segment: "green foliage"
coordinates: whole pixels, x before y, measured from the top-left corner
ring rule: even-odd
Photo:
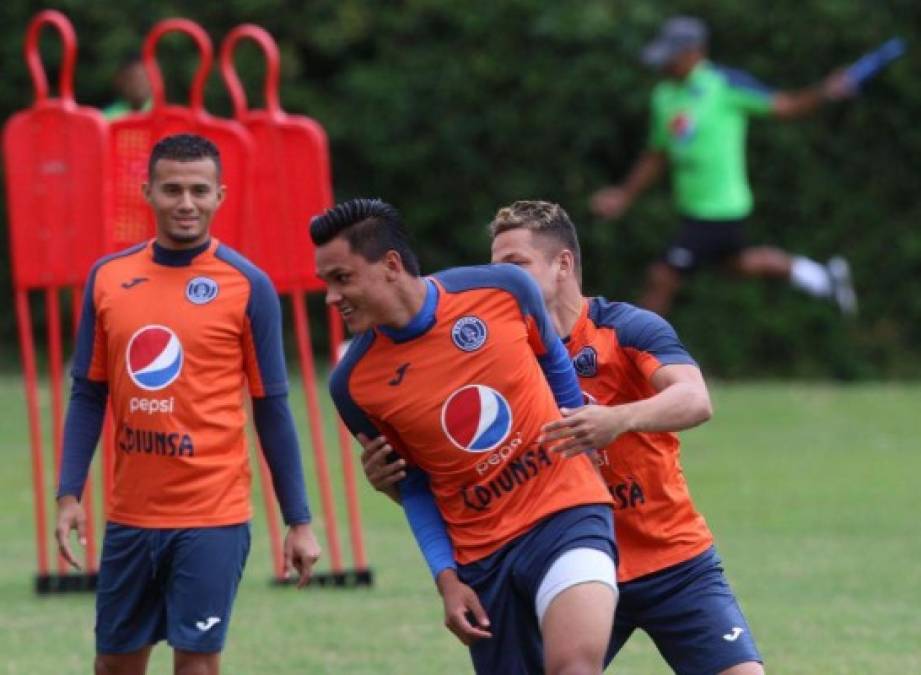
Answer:
[[[809,84],[894,34],[909,39],[910,52],[854,101],[828,108],[802,122],[757,121],[750,132],[750,169],[758,206],[749,231],[752,241],[776,244],[821,259],[841,251],[852,259],[863,306],[859,323],[849,326],[829,307],[780,286],[732,281],[710,270],[691,280],[672,319],[686,341],[710,371],[721,375],[760,374],[859,377],[921,375],[921,295],[916,275],[921,266],[921,208],[913,165],[921,152],[921,90],[912,83],[921,61],[916,41],[921,33],[921,5],[903,0],[842,2],[827,0],[784,0],[759,8],[728,0],[664,3],[632,3],[598,0],[550,3],[539,0],[406,0],[396,3],[343,0],[286,3],[281,0],[123,1],[118,3],[60,0],[49,3],[71,16],[81,42],[76,88],[81,102],[103,106],[110,97],[113,72],[125,50],[139,48],[144,33],[160,18],[179,15],[200,21],[217,43],[233,25],[246,21],[262,25],[277,37],[283,56],[283,103],[287,110],[316,117],[330,133],[337,196],[378,195],[398,205],[411,225],[426,270],[485,260],[489,252],[484,227],[499,205],[525,197],[562,202],[578,223],[586,252],[586,290],[616,298],[635,299],[647,263],[661,252],[675,229],[676,218],[665,188],[652,192],[622,222],[599,223],[588,214],[586,198],[596,187],[621,179],[645,143],[647,98],[654,79],[640,67],[636,55],[664,15],[682,11],[696,13],[710,22],[714,59],[747,70],[773,85],[793,88]],[[5,77],[0,82],[0,118],[30,104],[30,86],[20,55],[25,24],[37,7],[9,1],[0,10],[5,39],[0,45]],[[171,100],[181,100],[195,61],[190,47],[179,37],[161,48]],[[256,106],[263,65],[256,49],[246,46],[237,61]],[[221,79],[213,72],[207,89],[209,109],[225,116],[230,110]],[[2,270],[2,302],[10,298],[8,275]],[[13,334],[8,311],[1,320],[5,335]],[[53,40],[48,39],[48,59],[53,61]]]

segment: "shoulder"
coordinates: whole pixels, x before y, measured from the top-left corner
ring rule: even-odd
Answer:
[[[509,292],[519,299],[531,298],[535,292],[539,293],[535,282],[529,274],[517,266],[504,263],[495,264],[452,268],[435,274],[434,278],[439,281],[448,293],[456,293],[473,290],[492,289]]]
[[[753,93],[768,95],[772,93],[772,89],[747,71],[718,64],[711,65],[711,72],[727,87]]]
[[[234,269],[250,281],[253,286],[263,286],[267,284],[271,287],[271,282],[267,274],[239,252],[220,242],[214,250],[214,257]]]
[[[120,263],[130,263],[131,259],[142,252],[148,246],[148,242],[143,242],[117,252],[107,255],[97,260],[92,266],[88,275],[87,287],[93,286],[101,273],[117,269]]]
[[[330,374],[329,385],[330,391],[334,399],[338,401],[351,398],[349,391],[349,381],[351,374],[361,359],[366,355],[376,338],[374,331],[368,330],[352,338],[348,348],[342,358]]]
[[[610,301],[602,297],[595,297],[590,300],[589,307],[589,319],[598,327],[614,329],[617,333],[619,342],[624,346],[636,345],[642,343],[647,336],[664,331],[673,333],[674,329],[665,319],[651,311],[643,309],[629,303]]]

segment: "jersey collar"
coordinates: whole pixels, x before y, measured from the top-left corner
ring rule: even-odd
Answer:
[[[203,253],[211,247],[214,240],[210,239],[195,248],[179,250],[168,249],[163,247],[153,240],[151,249],[154,263],[170,267],[183,267],[191,265],[194,259],[199,255]]]
[[[426,277],[426,295],[422,307],[406,326],[399,329],[381,325],[377,327],[377,330],[388,337],[396,343],[405,342],[420,336],[429,330],[435,324],[438,295],[437,287],[432,279]]]

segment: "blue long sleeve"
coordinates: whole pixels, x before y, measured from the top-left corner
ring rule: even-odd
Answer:
[[[543,355],[538,357],[538,361],[553,392],[558,407],[575,408],[583,407],[583,397],[578,379],[569,356],[560,338],[548,340],[548,351]]]
[[[291,525],[311,522],[311,517],[303,475],[303,471],[297,435],[286,395],[279,395],[253,399],[253,411],[255,424],[264,455],[270,470],[276,495],[286,524]]]
[[[456,569],[452,545],[443,519],[428,484],[428,476],[419,468],[410,468],[406,476],[398,485],[402,505],[412,531],[434,578],[445,569]]]
[[[60,480],[56,496],[72,495],[81,498],[94,452],[103,427],[108,393],[107,384],[74,376],[71,395],[68,406],[64,428]]]

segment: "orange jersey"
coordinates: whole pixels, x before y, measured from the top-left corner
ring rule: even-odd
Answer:
[[[250,470],[245,436],[244,379],[254,397],[284,394],[287,386],[281,342],[278,299],[267,277],[239,254],[213,240],[201,252],[166,251],[149,242],[103,259],[94,267],[87,286],[73,373],[78,378],[107,383],[115,429],[114,478],[108,516],[111,521],[132,526],[158,528],[217,526],[244,522],[250,518]]]
[[[407,461],[427,474],[430,488],[447,528],[457,562],[464,564],[481,559],[530,529],[537,521],[560,510],[584,504],[612,502],[588,457],[563,458],[536,443],[542,425],[561,416],[539,359],[556,347],[566,366],[566,360],[534,282],[522,271],[508,264],[447,270],[427,280],[432,305],[431,320],[408,336],[381,328],[358,335],[332,377],[330,387],[341,415],[353,433],[384,434]]]
[[[703,517],[694,507],[679,460],[680,442],[675,433],[623,433],[611,444],[598,452],[598,463],[614,500],[616,530],[620,557],[618,577],[623,583],[689,559],[707,549],[714,539]],[[566,344],[584,391],[600,405],[620,405],[651,397],[656,393],[649,380],[657,369],[668,364],[695,364],[670,325],[658,315],[625,303],[613,303],[600,298],[587,300]]]

